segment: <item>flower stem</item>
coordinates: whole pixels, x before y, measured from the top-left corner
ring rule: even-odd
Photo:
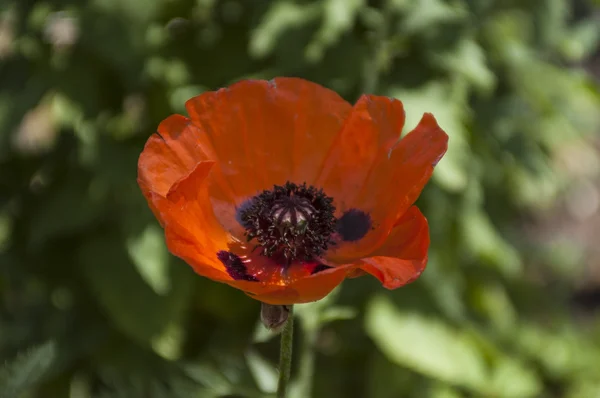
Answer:
[[[277,398],[285,398],[286,396],[288,383],[290,378],[292,354],[293,332],[293,325],[294,321],[293,312],[293,307],[289,305],[289,316],[281,335],[280,348],[279,373],[279,377],[277,393]]]
[[[302,344],[300,349],[299,368],[297,376],[298,384],[298,397],[308,397],[312,396],[312,389],[315,361],[315,346],[318,330],[318,326],[313,324],[307,316],[302,319],[304,321],[303,325]]]

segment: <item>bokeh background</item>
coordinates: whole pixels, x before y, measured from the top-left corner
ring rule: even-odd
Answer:
[[[386,291],[371,277],[349,280],[325,302],[299,307],[294,397],[322,397],[508,397],[600,397],[600,50],[600,3],[596,0],[246,0],[2,0],[0,7],[0,397],[262,397],[274,392],[278,343],[258,326],[259,304],[238,291],[196,276],[187,265],[167,253],[161,232],[136,185],[136,162],[146,140],[162,119],[174,112],[183,113],[185,99],[245,78],[304,77],[334,89],[351,102],[364,92],[400,98],[407,108],[407,130],[413,127],[424,111],[432,111],[451,138],[449,150],[418,203],[430,221],[432,242],[428,269],[418,281],[397,291]]]

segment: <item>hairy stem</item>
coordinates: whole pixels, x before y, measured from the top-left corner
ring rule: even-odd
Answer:
[[[287,389],[289,382],[291,369],[293,334],[293,325],[294,321],[293,312],[293,307],[289,305],[289,316],[281,335],[280,347],[279,376],[277,394],[277,398],[285,398],[287,393]]]
[[[299,365],[299,369],[297,377],[298,383],[298,397],[308,397],[312,396],[312,389],[315,361],[315,346],[317,337],[318,329],[317,325],[313,325],[306,317],[302,319],[307,323],[303,328],[303,332],[302,345],[300,350]]]

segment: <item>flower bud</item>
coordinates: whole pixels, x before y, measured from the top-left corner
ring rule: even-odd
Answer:
[[[288,319],[290,312],[290,306],[284,305],[274,305],[262,303],[261,308],[261,320],[265,327],[271,331],[275,333],[280,333],[285,325]]]

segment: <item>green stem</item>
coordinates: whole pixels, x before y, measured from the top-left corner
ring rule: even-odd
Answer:
[[[300,349],[299,368],[297,377],[298,383],[298,396],[303,397],[308,397],[312,396],[312,385],[315,363],[315,346],[317,337],[318,329],[317,325],[310,321],[309,317],[303,317],[303,335],[302,344]]]
[[[292,354],[293,332],[293,325],[294,321],[293,312],[293,307],[289,305],[289,316],[281,335],[279,369],[280,369],[277,393],[277,398],[285,398],[290,377]]]

